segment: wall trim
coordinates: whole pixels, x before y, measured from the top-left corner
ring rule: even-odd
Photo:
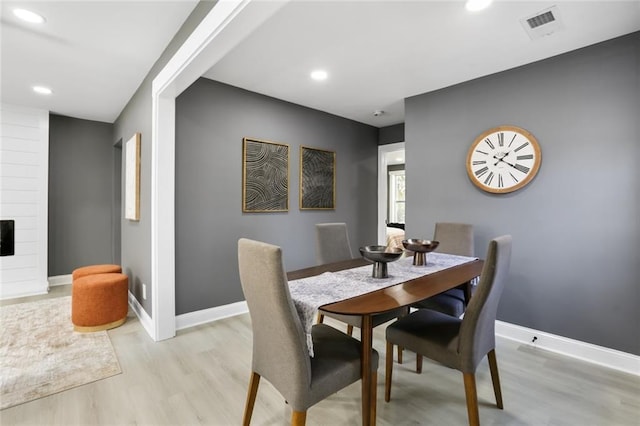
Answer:
[[[637,376],[640,376],[640,356],[584,342],[497,320],[495,324],[496,336],[511,340],[552,352]],[[219,320],[243,314],[248,313],[248,307],[246,301],[234,303],[192,312],[176,316],[176,329],[181,330]],[[531,343],[534,336],[537,338],[535,343]]]
[[[48,284],[50,287],[57,286],[68,285],[72,284],[72,274],[67,274],[65,275],[61,275],[48,277]]]
[[[246,301],[242,301],[234,303],[206,309],[179,315],[176,316],[176,329],[180,330],[211,322],[243,314],[248,313],[248,307]]]
[[[640,356],[560,336],[496,320],[495,325],[496,335],[502,337],[528,345],[571,357],[640,377]]]
[[[218,2],[204,18],[165,66],[158,73],[152,81],[151,188],[151,278],[153,319],[148,333],[156,341],[167,339],[175,336],[175,187],[175,98],[236,46],[243,39],[257,28],[290,0],[267,2],[252,0],[230,0]]]
[[[23,291],[12,293],[8,292],[0,293],[0,300],[8,300],[17,298],[28,297],[33,296],[44,295],[48,294],[48,290],[40,290],[46,286],[40,286],[36,281],[36,285],[31,289],[27,289],[27,291]]]
[[[138,318],[141,324],[149,336],[153,336],[153,321],[151,317],[147,313],[142,306],[131,292],[128,292],[128,299],[129,305]]]

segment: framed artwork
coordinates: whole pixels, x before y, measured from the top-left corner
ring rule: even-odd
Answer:
[[[140,177],[141,133],[136,133],[125,143],[125,218],[131,220],[136,221],[140,220]]]
[[[289,204],[288,192],[289,188],[289,145],[250,138],[243,138],[243,167],[242,208],[243,212],[253,212],[257,213],[270,212],[288,212]]]
[[[335,209],[335,168],[336,156],[335,152],[301,146],[300,157],[300,195],[299,197],[301,210],[312,209]]]

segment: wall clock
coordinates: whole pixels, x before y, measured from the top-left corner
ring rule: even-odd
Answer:
[[[537,139],[528,131],[515,126],[504,125],[487,130],[478,136],[472,144],[467,154],[466,165],[468,175],[471,181],[482,190],[493,193],[506,193],[515,191],[525,186],[534,178],[538,171],[541,163],[541,152]]]

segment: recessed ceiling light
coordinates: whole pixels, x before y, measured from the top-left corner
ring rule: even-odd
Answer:
[[[48,95],[52,94],[52,90],[49,88],[42,86],[34,86],[33,89],[33,91],[39,94]]]
[[[325,80],[328,78],[328,74],[326,71],[322,70],[313,70],[310,75],[313,80],[320,81]]]
[[[24,21],[31,23],[36,23],[40,24],[45,22],[45,18],[37,13],[24,9],[14,9],[13,11],[14,15]]]
[[[467,0],[465,6],[468,11],[472,11],[473,12],[482,10],[488,7],[492,2],[492,0]]]

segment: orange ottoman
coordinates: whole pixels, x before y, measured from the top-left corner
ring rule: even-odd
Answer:
[[[118,273],[122,272],[121,266],[113,264],[102,264],[98,265],[94,265],[86,266],[75,269],[72,273],[72,277],[73,281],[84,276],[97,274],[104,273]]]
[[[93,275],[88,275],[74,280],[72,286],[72,298],[71,317],[75,331],[86,332],[105,330],[119,326],[126,321],[128,309],[128,276],[121,273],[102,273]]]

